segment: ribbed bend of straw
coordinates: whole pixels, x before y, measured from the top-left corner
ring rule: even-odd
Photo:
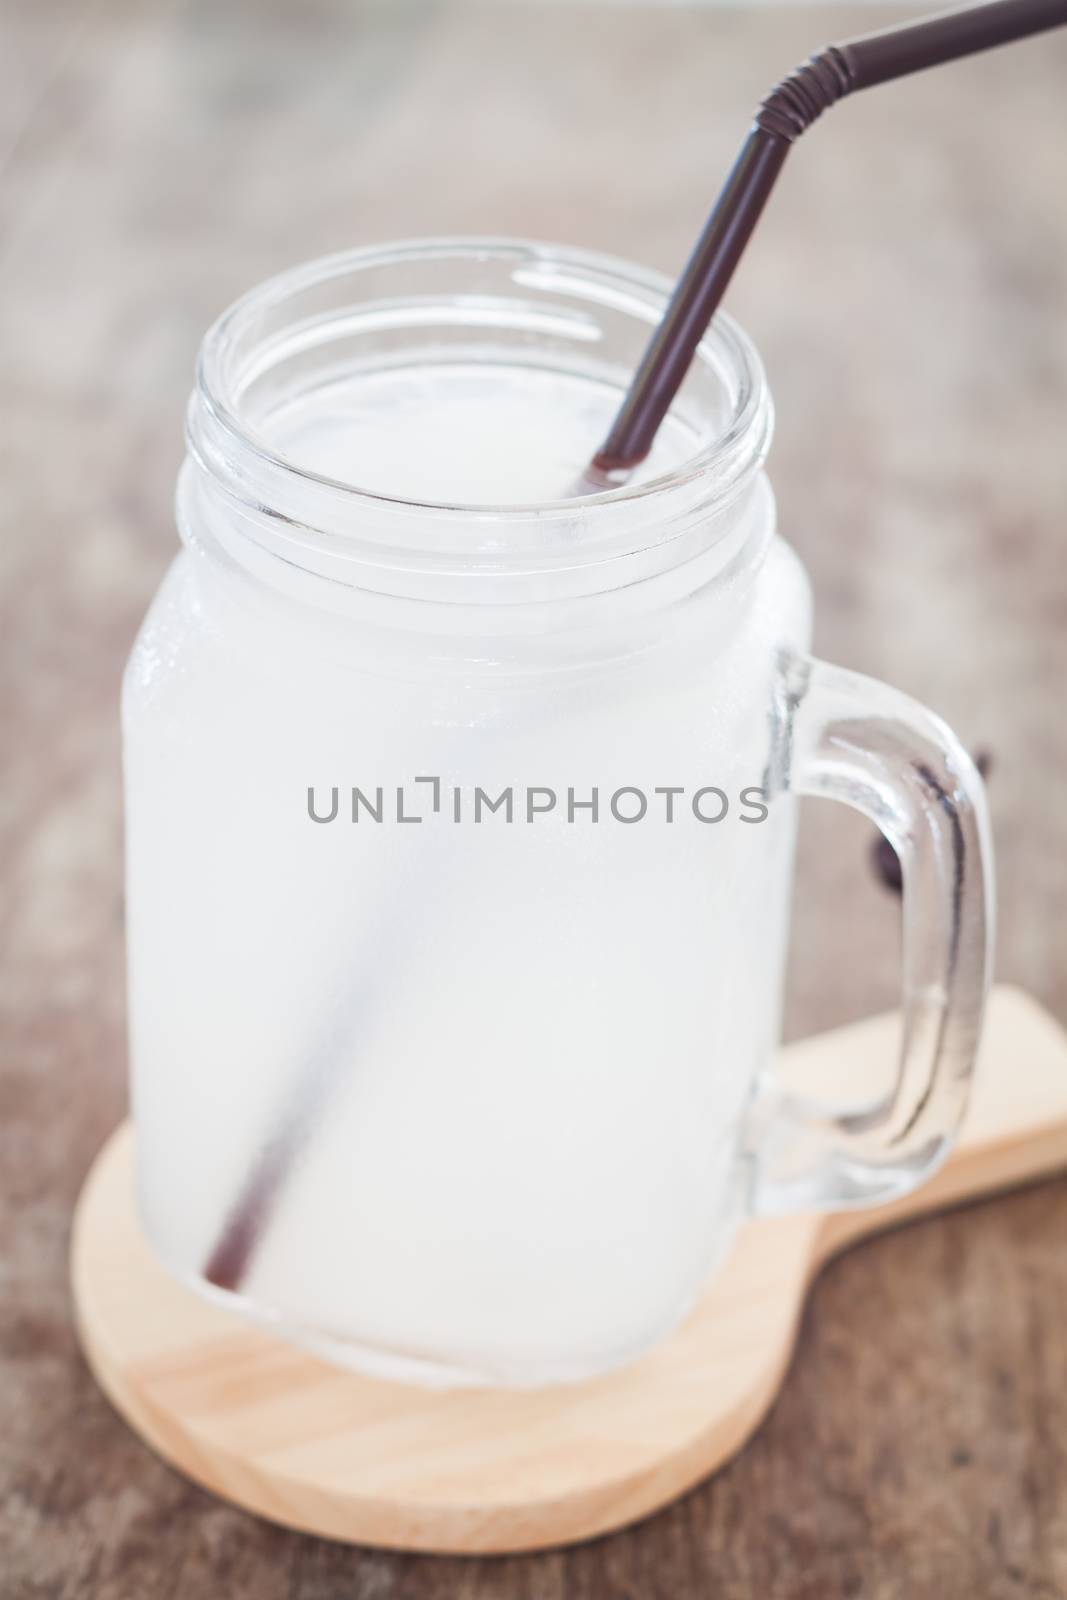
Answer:
[[[791,144],[815,122],[821,114],[856,87],[851,65],[840,47],[831,45],[818,52],[779,83],[762,102],[754,121],[758,128]]]

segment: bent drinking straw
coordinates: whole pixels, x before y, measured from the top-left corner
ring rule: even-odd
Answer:
[[[758,220],[792,143],[829,107],[848,93],[1067,23],[1067,0],[996,0],[987,4],[951,12],[823,49],[768,94],[636,374],[609,435],[574,494],[604,487],[604,473],[630,469],[645,457]],[[228,1210],[203,1268],[206,1280],[231,1292],[241,1289],[290,1176],[328,1106],[343,1053],[334,1027],[320,1043],[273,1119],[271,1134],[262,1144]],[[367,1029],[380,1001],[385,946],[379,946],[371,962],[359,971],[350,1001],[353,1031]]]
[[[779,83],[762,102],[749,133],[642,360],[609,433],[577,492],[605,488],[604,474],[629,471],[647,456],[659,427],[680,386],[766,204],[792,144],[831,106],[848,94],[1067,23],[1067,0],[995,0],[989,3],[944,13],[824,48]]]

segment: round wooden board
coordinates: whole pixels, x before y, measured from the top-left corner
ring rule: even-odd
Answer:
[[[633,1366],[590,1383],[538,1391],[432,1390],[378,1381],[340,1371],[264,1333],[179,1284],[153,1259],[139,1227],[134,1200],[132,1131],[123,1125],[102,1150],[82,1192],[72,1234],[72,1281],[81,1338],[88,1361],[106,1394],[141,1437],[178,1470],[250,1511],[294,1528],[356,1543],[440,1553],[517,1552],[578,1541],[618,1528],[665,1505],[728,1459],[755,1428],[782,1381],[808,1279],[831,1250],[894,1220],[1037,1175],[1067,1162],[1067,1055],[1062,1034],[1025,996],[1000,990],[992,1003],[983,1049],[986,1070],[960,1145],[936,1177],[913,1196],[880,1211],[764,1220],[749,1224],[708,1294],[673,1337]],[[819,1070],[827,1082],[863,1067],[881,1070],[896,1050],[897,1019],[884,1017],[793,1048],[785,1055]]]
[[[75,1221],[72,1254],[73,1287],[82,1345],[99,1384],[133,1428],[172,1465],[219,1494],[278,1523],[347,1541],[412,1550],[472,1553],[528,1550],[585,1539],[645,1516],[692,1486],[745,1440],[774,1396],[789,1351],[791,1322],[800,1302],[812,1222],[805,1218],[757,1225],[765,1247],[734,1254],[709,1298],[670,1341],[633,1366],[590,1383],[539,1391],[433,1390],[388,1383],[341,1371],[258,1330],[179,1284],[155,1261],[141,1231],[134,1202],[132,1129],[125,1123],[104,1147],[85,1185]]]

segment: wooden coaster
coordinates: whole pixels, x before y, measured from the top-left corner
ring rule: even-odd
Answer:
[[[887,1225],[1067,1167],[1067,1037],[1025,994],[1001,987],[991,999],[978,1081],[966,1129],[951,1159],[920,1192],[880,1210],[762,1220],[747,1224],[729,1261],[693,1315],[671,1339],[632,1367],[588,1384],[537,1392],[429,1391],[343,1373],[258,1331],[180,1286],[155,1262],[141,1234],[134,1207],[132,1133],[124,1124],[103,1149],[85,1185],[75,1218],[72,1253],[73,1290],[84,1351],[101,1386],[132,1427],[172,1465],[222,1496],[273,1521],[321,1535],[371,1545],[432,1552],[516,1552],[578,1541],[618,1528],[661,1508],[727,1460],[757,1427],[782,1382],[807,1286],[823,1261],[840,1248]],[[783,1071],[849,1090],[891,1069],[898,1042],[896,1017],[888,1015],[784,1050]]]

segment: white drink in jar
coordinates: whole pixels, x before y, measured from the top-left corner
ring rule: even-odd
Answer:
[[[707,1283],[743,1205],[742,1119],[776,1036],[793,828],[789,798],[758,799],[772,785],[773,673],[777,648],[806,639],[808,595],[798,564],[773,533],[773,507],[756,458],[732,497],[701,512],[686,466],[715,443],[698,404],[670,416],[653,454],[620,500],[536,511],[568,493],[619,401],[621,374],[533,361],[504,336],[497,351],[478,348],[335,363],[246,401],[256,417],[225,459],[235,482],[221,491],[218,439],[197,445],[179,500],[185,545],[149,614],[130,663],[125,692],[132,1063],[142,1212],[152,1244],[170,1268],[200,1288],[241,1206],[254,1238],[226,1292],[246,1310],[333,1359],[397,1376],[538,1383],[585,1376],[631,1358],[671,1329]],[[246,479],[260,470],[312,482],[320,507],[362,490],[355,534],[269,513]]]

